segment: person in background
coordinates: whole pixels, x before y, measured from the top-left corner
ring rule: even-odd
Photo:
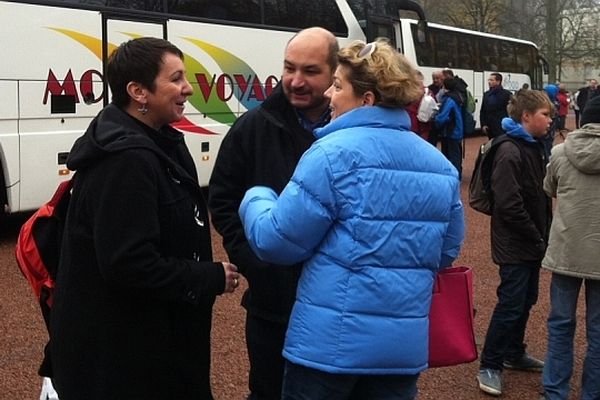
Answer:
[[[431,84],[427,86],[429,90],[433,96],[436,96],[440,90],[441,88],[442,90],[443,84],[444,76],[441,70],[437,70],[432,73],[432,82]]]
[[[580,129],[580,110],[579,106],[577,102],[579,93],[579,91],[577,91],[571,96],[570,103],[570,107],[574,110],[575,118],[575,125],[576,129]]]
[[[558,108],[557,129],[560,135],[563,136],[566,130],[566,119],[568,114],[570,99],[569,92],[567,91],[564,83],[560,83],[558,86],[559,90],[556,96],[556,99],[558,103]]]
[[[443,86],[443,82],[444,76],[441,70],[437,70],[432,73],[432,83],[427,86],[430,94],[435,98],[438,103],[438,108],[441,103],[438,99],[438,95],[442,90]],[[432,144],[436,148],[440,135],[438,130],[433,123],[431,124],[428,137],[428,142]]]
[[[280,264],[304,263],[284,348],[286,364],[282,399],[314,400],[363,399],[391,399],[406,400],[416,398],[418,374],[428,367],[428,317],[435,273],[439,268],[449,266],[458,255],[464,234],[464,216],[456,170],[437,150],[409,130],[410,122],[404,107],[419,98],[423,90],[412,65],[387,42],[379,40],[371,43],[356,42],[340,51],[333,84],[325,94],[331,98],[331,123],[315,132],[318,139],[302,157],[290,182],[280,195],[270,188],[258,186],[248,190],[241,205],[240,213],[249,242],[260,259]]]
[[[313,129],[330,122],[329,99],[322,95],[332,83],[338,45],[335,36],[321,28],[309,28],[298,33],[288,43],[285,50],[281,82],[260,106],[247,112],[236,121],[222,142],[209,185],[209,206],[214,226],[223,238],[223,244],[231,261],[238,265],[249,286],[242,299],[242,304],[246,310],[246,341],[250,365],[249,384],[251,400],[280,400],[284,361],[281,354],[288,322],[295,296],[301,264],[286,268],[258,259],[247,242],[238,213],[238,208],[246,190],[255,185],[265,185],[279,193],[289,181],[299,159],[315,140]]]
[[[527,354],[524,340],[525,332],[531,308],[537,302],[540,265],[545,252],[551,216],[551,202],[542,189],[547,161],[544,145],[540,141],[550,127],[553,105],[545,93],[535,90],[520,90],[511,99],[508,106],[509,117],[502,120],[502,129],[514,140],[501,143],[496,151],[492,166],[491,186],[494,202],[491,224],[491,237],[492,259],[499,267],[500,284],[497,289],[498,300],[490,321],[480,359],[480,368],[478,376],[479,387],[483,392],[497,396],[502,395],[502,372],[503,368],[541,372],[545,363]]]
[[[459,180],[461,180],[462,174],[462,144],[463,136],[462,103],[462,99],[460,94],[456,87],[458,81],[453,78],[444,78],[444,94],[439,112],[434,119],[436,128],[441,132],[441,151],[454,166],[458,173]]]
[[[488,81],[489,90],[484,93],[480,110],[480,125],[483,133],[491,139],[504,134],[501,124],[502,119],[508,117],[507,108],[508,104],[511,97],[512,93],[502,87],[503,76],[499,73],[495,72],[490,74]]]
[[[425,140],[429,142],[429,136],[432,126],[432,121],[422,121],[417,118],[419,112],[419,108],[423,100],[424,96],[428,96],[435,100],[429,89],[423,85],[423,95],[416,101],[410,104],[405,108],[408,113],[411,121],[411,130],[416,133]],[[418,78],[422,83],[424,78],[421,72],[417,70],[416,72]]]
[[[598,83],[596,79],[590,79],[588,86],[583,87],[578,90],[579,94],[577,98],[577,105],[582,113],[588,101],[600,95],[600,88],[598,87]]]
[[[108,58],[106,75],[112,94],[112,102],[101,111],[70,151],[66,166],[76,172],[65,228],[50,324],[50,349],[54,384],[61,400],[140,399],[212,399],[210,383],[210,336],[213,304],[217,295],[234,290],[238,283],[237,267],[229,262],[212,262],[209,220],[193,160],[184,141],[183,134],[168,125],[182,118],[186,100],[193,92],[186,78],[182,52],[166,40],[154,38],[139,38],[121,44]]]
[[[554,84],[545,85],[543,89],[553,104],[552,121],[551,125],[546,135],[543,139],[544,146],[546,151],[546,157],[549,158],[554,141],[554,140],[559,123],[559,114],[560,104],[558,99],[559,89],[558,85]]]
[[[596,211],[600,206],[600,97],[596,97],[587,103],[581,117],[581,128],[569,134],[564,143],[554,146],[544,183],[544,189],[548,195],[558,199],[550,232],[548,248],[541,265],[552,272],[550,295],[550,312],[548,318],[548,346],[543,374],[544,400],[568,400],[570,391],[569,382],[572,376],[574,356],[573,348],[577,317],[576,313],[579,294],[582,284],[585,284],[585,310],[587,349],[583,365],[580,398],[584,400],[600,399],[600,263],[600,249],[598,237],[600,222],[600,214]]]
[[[457,75],[455,75],[453,71],[447,67],[442,70],[442,74],[444,78],[444,82],[447,79],[451,79],[455,81],[454,90],[458,92],[460,96],[461,104],[463,106],[466,104],[468,96],[467,92],[468,84],[461,78]],[[444,89],[446,86],[444,83]]]

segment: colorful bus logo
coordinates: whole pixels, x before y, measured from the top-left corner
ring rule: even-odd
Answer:
[[[199,112],[217,122],[227,125],[232,125],[240,111],[234,112],[228,103],[232,100],[236,100],[246,110],[252,109],[261,103],[272,91],[279,81],[278,77],[271,75],[262,80],[254,70],[244,61],[230,52],[206,42],[190,37],[182,37],[186,40],[210,56],[221,70],[219,74],[209,72],[206,67],[195,58],[189,54],[184,55],[187,78],[194,88],[194,94],[187,100]],[[103,78],[102,74],[94,69],[86,70],[76,81],[71,68],[67,71],[61,82],[56,73],[50,67],[43,97],[43,104],[47,104],[50,95],[70,95],[74,97],[76,103],[83,101],[89,104],[97,103],[105,97],[103,90],[99,95],[94,94],[95,83],[101,82]],[[93,53],[98,59],[102,61],[102,40],[68,29],[50,27],[49,29],[63,34],[79,43]],[[194,124],[186,120],[179,126],[183,129],[199,133],[214,133],[203,128],[197,127],[193,129]],[[108,51],[111,52],[118,46],[108,43]],[[126,33],[130,37],[137,37],[138,35]]]

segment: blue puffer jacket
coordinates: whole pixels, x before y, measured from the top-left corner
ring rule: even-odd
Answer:
[[[451,139],[458,140],[462,140],[464,135],[463,117],[460,103],[457,101],[458,94],[452,95],[456,92],[450,92],[443,97],[441,109],[435,118],[435,125],[442,130],[442,136]]]
[[[270,188],[254,187],[247,192],[240,207],[240,214],[249,243],[260,258],[278,264],[305,261],[282,355],[293,363],[331,373],[360,374],[415,374],[427,368],[428,352],[428,316],[435,270],[450,264],[458,254],[464,235],[464,218],[456,170],[439,151],[410,131],[407,112],[377,107],[362,107],[344,114],[316,133],[320,138],[303,156],[291,180],[279,197]]]

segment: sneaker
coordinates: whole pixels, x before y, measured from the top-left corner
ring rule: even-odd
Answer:
[[[502,392],[502,386],[501,371],[492,369],[481,369],[478,376],[479,388],[484,392],[496,396],[500,396]]]
[[[535,372],[542,372],[544,366],[544,362],[533,357],[525,353],[520,359],[515,361],[505,360],[502,367],[509,369],[528,371]]]

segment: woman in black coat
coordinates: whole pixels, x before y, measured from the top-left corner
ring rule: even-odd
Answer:
[[[210,336],[212,308],[216,295],[233,291],[238,283],[237,269],[233,264],[212,262],[209,223],[194,164],[181,133],[168,124],[182,119],[185,100],[193,93],[186,78],[182,52],[166,40],[140,37],[123,44],[109,58],[106,74],[114,99],[93,121],[84,135],[75,142],[68,159],[68,168],[77,171],[67,219],[57,280],[55,303],[51,314],[50,344],[53,382],[61,400],[126,399],[212,399],[210,384]]]

